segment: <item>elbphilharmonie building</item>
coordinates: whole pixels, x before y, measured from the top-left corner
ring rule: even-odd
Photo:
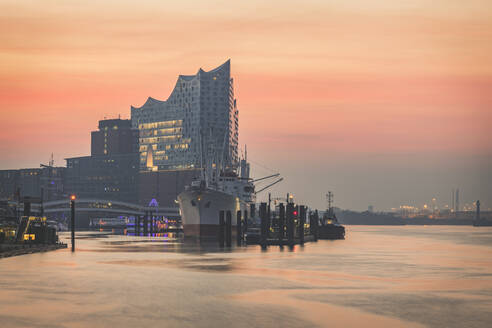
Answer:
[[[203,164],[203,157],[215,158],[226,166],[236,166],[238,162],[238,111],[234,97],[233,80],[230,73],[230,60],[216,68],[206,72],[200,68],[195,75],[180,75],[172,92],[167,100],[159,100],[149,97],[142,107],[131,107],[131,119],[133,127],[139,129],[140,171],[184,170],[198,168]]]
[[[201,167],[218,164],[222,167],[236,168],[238,164],[238,114],[231,75],[230,60],[207,72],[201,69],[194,75],[180,75],[173,90],[167,100],[159,100],[149,97],[141,107],[131,107],[131,120],[113,119],[100,120],[97,130],[91,133],[91,155],[66,158],[67,167],[46,166],[42,168],[15,170],[0,170],[0,196],[11,200],[22,196],[39,197],[46,201],[65,199],[67,194],[76,194],[78,198],[105,200],[98,205],[106,207],[115,202],[138,203],[143,206],[178,207],[177,197],[201,172]],[[82,226],[89,227],[88,215]]]
[[[175,202],[178,194],[195,178],[199,176],[199,168],[218,163],[223,167],[238,167],[238,114],[231,75],[230,59],[217,68],[207,71],[201,69],[194,75],[180,75],[173,90],[167,100],[159,100],[149,97],[141,107],[131,107],[131,120],[133,128],[138,129],[139,135],[139,172],[138,185],[139,203],[146,205],[156,200],[159,206],[178,206]],[[204,163],[204,158],[209,159],[208,163]]]

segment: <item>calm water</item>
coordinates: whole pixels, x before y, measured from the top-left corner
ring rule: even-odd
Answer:
[[[492,228],[454,227],[349,227],[346,240],[310,243],[290,251],[271,246],[266,252],[252,246],[219,253],[217,249],[177,243],[171,239],[104,235],[80,232],[75,255],[68,250],[0,259],[0,327],[279,327],[492,327]]]

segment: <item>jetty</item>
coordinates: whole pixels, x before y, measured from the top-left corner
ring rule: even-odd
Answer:
[[[59,242],[56,227],[50,226],[45,216],[31,216],[30,210],[32,199],[26,197],[24,200],[24,216],[17,217],[6,211],[7,215],[0,216],[0,258],[8,257],[54,250],[67,247],[67,245]]]
[[[234,230],[232,224],[232,213],[229,211],[221,211],[218,213],[219,217],[219,229],[217,239],[220,247],[231,247],[233,238],[235,238],[237,246],[256,245],[260,245],[263,249],[269,246],[286,246],[303,245],[307,242],[315,242],[319,239],[345,239],[345,229],[341,225],[329,223],[325,220],[320,218],[317,210],[311,211],[307,206],[295,204],[291,202],[284,203],[279,203],[272,211],[268,203],[260,203],[258,218],[256,215],[256,204],[250,204],[250,219],[248,219],[248,211],[237,211],[236,216],[236,225]]]

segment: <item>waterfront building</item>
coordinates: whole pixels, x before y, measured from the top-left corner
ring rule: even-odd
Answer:
[[[18,183],[19,175],[19,170],[0,170],[0,199],[12,200],[16,197],[15,195],[18,187],[19,181]]]
[[[91,133],[91,156],[67,158],[67,169],[65,178],[66,194],[76,194],[78,198],[85,198],[122,201],[135,203],[138,198],[137,184],[138,174],[138,131],[132,128],[130,120],[113,119],[99,121],[98,130]]]
[[[88,156],[69,158],[66,159],[67,165],[67,169],[65,182],[66,186],[67,194],[75,194],[79,198],[86,198],[106,200],[116,200],[130,202],[135,202],[138,196],[137,189],[138,159],[138,154],[126,154],[95,156]]]
[[[202,164],[202,157],[206,154],[227,166],[238,166],[238,111],[234,97],[233,80],[230,73],[230,59],[220,66],[207,72],[201,69],[194,75],[180,75],[172,92],[167,100],[159,100],[149,97],[142,107],[131,107],[131,119],[133,127],[139,130],[140,171],[148,171],[192,169],[199,168]]]
[[[204,165],[203,158],[213,158],[214,162],[205,163],[211,166],[221,163],[223,167],[238,167],[238,111],[234,95],[233,80],[231,76],[230,60],[216,68],[209,71],[200,70],[194,75],[180,75],[173,90],[167,100],[159,100],[149,97],[141,107],[131,107],[131,116],[132,126],[139,130],[139,203],[145,205],[155,199],[160,206],[176,206],[177,195],[199,175],[199,169]]]
[[[42,199],[44,201],[56,200],[62,198],[64,194],[64,183],[65,167],[55,167],[51,165],[44,165],[39,168],[29,168],[9,170],[0,170],[0,199],[11,200],[17,200],[23,197],[30,197]]]
[[[91,155],[94,156],[112,155],[123,154],[136,153],[138,148],[138,129],[132,129],[130,120],[115,119],[99,120],[98,131],[91,131]]]

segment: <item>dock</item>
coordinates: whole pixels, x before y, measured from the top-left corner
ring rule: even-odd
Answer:
[[[55,244],[0,244],[0,258],[4,258],[34,253],[51,251],[59,249],[67,248],[67,244],[61,243]]]
[[[247,211],[242,212],[238,211],[236,217],[236,227],[234,230],[231,223],[232,213],[229,211],[219,211],[219,230],[217,239],[220,247],[231,247],[232,241],[232,237],[235,235],[237,246],[260,245],[264,248],[271,246],[286,246],[303,245],[308,242],[315,242],[319,239],[327,239],[332,240],[345,238],[345,229],[341,226],[321,224],[318,211],[309,211],[307,206],[303,205],[298,205],[290,202],[286,204],[282,203],[278,204],[278,211],[271,211],[270,206],[266,203],[261,203],[259,210],[259,224],[254,220],[248,223],[248,215]],[[256,211],[255,204],[251,204],[249,213],[251,218],[256,218]]]

